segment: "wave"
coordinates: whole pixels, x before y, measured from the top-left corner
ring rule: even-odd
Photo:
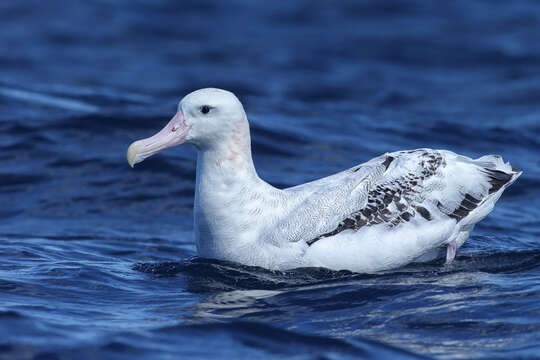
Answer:
[[[273,271],[258,267],[244,265],[232,262],[194,257],[181,262],[139,263],[133,266],[134,270],[160,277],[168,277],[182,275],[189,277],[190,291],[200,293],[223,291],[259,289],[257,290],[277,290],[305,286],[320,285],[352,281],[365,283],[366,281],[389,280],[396,279],[399,283],[404,277],[424,279],[428,277],[435,279],[444,275],[467,272],[503,273],[507,274],[531,270],[540,267],[540,250],[535,250],[526,251],[462,254],[457,256],[453,263],[445,266],[443,259],[427,263],[414,264],[392,271],[379,274],[359,274],[348,271],[335,271],[323,268],[301,268],[285,271]]]

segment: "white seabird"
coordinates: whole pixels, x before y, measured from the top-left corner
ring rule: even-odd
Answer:
[[[198,150],[194,212],[194,231],[198,254],[203,257],[226,260],[273,269],[286,269],[309,266],[371,273],[399,267],[415,261],[429,260],[436,257],[441,247],[446,247],[446,260],[451,263],[458,248],[465,242],[474,226],[490,212],[504,190],[520,176],[521,172],[495,155],[487,155],[474,160],[445,150],[421,149],[388,153],[352,168],[322,179],[285,189],[277,189],[258,177],[252,160],[249,124],[241,102],[230,92],[212,87],[191,92],[180,101],[177,113],[163,129],[152,137],[134,142],[128,147],[127,160],[131,166],[164,149],[186,142],[193,144]]]

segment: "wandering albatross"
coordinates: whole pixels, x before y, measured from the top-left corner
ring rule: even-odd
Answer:
[[[273,269],[288,269],[298,267],[322,267],[372,273],[400,267],[412,262],[432,260],[438,256],[440,249],[446,248],[446,263],[453,261],[458,248],[465,242],[474,226],[490,212],[504,190],[520,176],[521,172],[497,155],[488,155],[473,159],[444,150],[420,149],[387,153],[349,169],[315,181],[285,189],[277,189],[258,177],[252,159],[249,124],[242,104],[233,93],[221,89],[207,88],[191,92],[180,101],[177,112],[167,125],[154,136],[131,143],[127,152],[128,163],[132,166],[165,149],[185,142],[193,144],[198,150],[194,212],[194,232],[198,253],[202,257],[226,260]]]

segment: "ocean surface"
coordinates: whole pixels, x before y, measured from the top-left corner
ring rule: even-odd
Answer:
[[[210,359],[540,359],[540,2],[531,1],[275,1],[170,1],[158,0],[26,1],[2,0],[0,12],[0,359]],[[525,173],[506,191],[491,214],[478,226],[451,266],[437,261],[372,276],[314,268],[278,272],[197,257],[193,239],[192,213],[196,151],[188,146],[168,150],[131,169],[124,156],[131,141],[154,134],[174,115],[178,101],[191,90],[211,86],[233,90],[243,102],[251,122],[254,158],[260,176],[277,187],[292,186],[337,172],[389,151],[427,147],[451,150],[472,157],[498,153]]]

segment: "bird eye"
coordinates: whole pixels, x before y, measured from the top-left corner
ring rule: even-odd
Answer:
[[[200,113],[207,114],[210,110],[210,106],[206,105],[205,105],[203,106],[202,106],[200,110],[202,112]]]

